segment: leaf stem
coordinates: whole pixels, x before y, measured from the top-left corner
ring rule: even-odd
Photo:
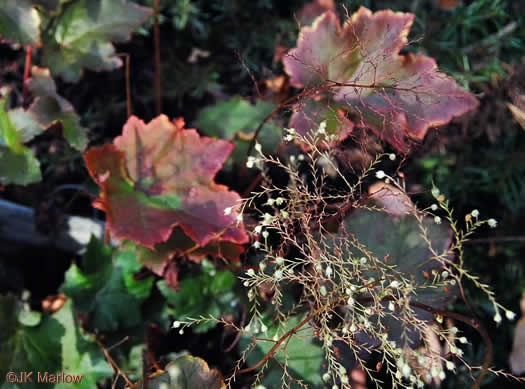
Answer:
[[[161,66],[160,43],[160,32],[158,16],[159,12],[159,0],[154,0],[154,50],[155,72],[155,78],[154,82],[156,105],[156,110],[158,116],[162,113],[162,101],[161,78]]]

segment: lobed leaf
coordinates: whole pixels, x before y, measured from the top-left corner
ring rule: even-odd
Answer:
[[[320,344],[316,344],[313,328],[308,325],[304,325],[297,333],[291,335],[276,351],[273,357],[279,362],[271,361],[269,366],[265,371],[265,377],[262,382],[266,387],[281,387],[283,372],[281,366],[286,366],[286,370],[292,377],[302,380],[309,384],[312,388],[323,387],[322,374],[322,365],[324,361],[324,352]],[[249,365],[254,365],[264,358],[265,356],[275,344],[271,339],[275,336],[280,337],[300,323],[305,318],[304,314],[290,317],[282,328],[276,325],[270,326],[266,332],[257,340],[255,348],[247,353],[247,361]],[[240,349],[243,350],[249,346],[251,340],[248,335],[242,335],[240,343]],[[291,388],[299,388],[294,383]]]
[[[454,80],[440,72],[433,58],[411,54],[399,55],[400,49],[407,44],[407,37],[415,15],[387,10],[374,13],[362,6],[342,27],[334,11],[327,11],[310,26],[303,27],[296,48],[291,50],[283,60],[285,70],[290,76],[290,84],[299,88],[320,88],[324,97],[333,100],[336,105],[347,113],[356,125],[370,129],[399,151],[407,151],[409,144],[408,140],[422,140],[430,127],[446,124],[453,118],[477,107],[477,99],[470,93],[458,87]],[[303,133],[317,127],[319,123],[315,120],[309,128],[296,128]]]
[[[245,161],[247,150],[253,138],[255,131],[262,121],[275,109],[274,105],[262,100],[257,100],[255,104],[251,104],[247,101],[239,96],[234,96],[229,100],[207,107],[200,111],[197,123],[198,126],[206,135],[234,142],[235,146],[234,150],[230,158],[235,162],[241,163]],[[281,141],[281,130],[282,126],[277,125],[274,121],[269,121],[262,128],[258,138],[264,153],[274,153],[277,149]]]
[[[221,374],[217,369],[210,369],[206,361],[198,357],[187,355],[170,362],[166,367],[164,371],[158,372],[148,378],[148,383],[147,387],[151,389],[199,389],[203,388],[210,389],[227,389]],[[141,383],[139,383],[138,389],[143,389],[145,386]]]
[[[35,66],[32,70],[32,76],[27,82],[28,88],[35,97],[34,101],[26,112],[32,115],[32,119],[44,130],[57,123],[61,123],[64,138],[77,150],[82,151],[86,148],[88,141],[85,130],[80,124],[80,119],[70,102],[65,99],[57,93],[55,82],[51,77],[48,69],[39,68]]]
[[[410,281],[413,293],[413,300],[441,310],[457,297],[457,288],[452,286],[436,285],[432,278],[433,271],[442,272],[443,266],[440,260],[436,259],[435,253],[442,255],[446,253],[452,241],[453,231],[445,224],[436,224],[431,217],[422,217],[422,225],[415,216],[416,208],[407,195],[389,184],[378,182],[369,188],[368,208],[357,209],[345,217],[339,231],[327,240],[329,246],[332,250],[343,247],[341,255],[350,258],[359,258],[366,254],[363,249],[375,258],[377,266],[390,269]],[[420,340],[420,334],[410,324],[403,327],[399,317],[388,315],[380,319],[385,327],[389,329],[389,339],[400,339],[404,336],[410,336],[414,342]],[[413,308],[419,319],[429,321],[434,319],[434,315],[417,308]],[[380,279],[381,275],[379,271],[371,270],[366,272],[366,278]],[[353,246],[343,245],[349,238],[359,242],[359,249]],[[375,343],[368,334],[361,333],[361,341]],[[426,239],[422,231],[426,230]]]
[[[220,317],[224,314],[234,312],[231,304],[235,299],[233,288],[236,282],[235,276],[229,271],[216,271],[214,266],[208,261],[202,261],[202,272],[197,276],[193,276],[187,277],[179,283],[178,291],[176,292],[168,285],[167,281],[163,280],[157,282],[158,288],[171,307],[167,311],[178,320],[185,320],[188,318],[196,318],[200,316],[208,317],[212,316],[216,318]],[[204,322],[192,327],[195,332],[200,333],[205,332],[216,326],[216,322]]]
[[[65,389],[70,387],[71,383],[63,383],[49,384],[37,381],[36,372],[55,374],[63,373],[82,376],[81,382],[74,384],[75,388],[86,389],[96,388],[98,380],[112,376],[112,370],[105,360],[102,352],[87,335],[83,334],[81,330],[76,325],[71,306],[71,302],[67,302],[59,311],[50,316],[46,316],[39,321],[28,323],[20,320],[25,309],[14,296],[0,296],[0,325],[2,329],[0,336],[0,372],[4,378],[9,371],[19,373],[25,371],[34,371],[33,382],[27,382],[21,385],[4,382],[0,385],[0,389],[27,388],[44,388]]]
[[[114,331],[120,328],[129,328],[135,326],[141,321],[140,303],[149,296],[153,283],[153,278],[138,281],[133,279],[133,275],[141,266],[137,261],[132,252],[122,252],[117,256],[115,266],[112,261],[113,253],[111,248],[93,238],[89,242],[86,253],[82,259],[83,269],[74,264],[69,268],[65,275],[65,281],[61,288],[62,292],[73,299],[76,309],[83,313],[89,314],[92,326],[101,331]]]
[[[43,59],[44,63],[51,69],[53,75],[60,76],[66,81],[75,82],[79,80],[85,68],[96,71],[113,70],[121,66],[122,62],[115,54],[115,48],[111,42],[119,42],[128,40],[132,32],[136,30],[153,12],[149,9],[124,0],[78,0],[68,5],[56,18],[51,29],[44,34]]]
[[[223,209],[236,205],[238,194],[214,183],[213,178],[234,147],[228,142],[199,136],[195,130],[184,129],[184,120],[178,119],[172,123],[166,116],[162,115],[147,124],[135,117],[131,117],[123,128],[123,135],[115,139],[114,144],[92,149],[84,155],[91,175],[102,188],[101,196],[93,205],[107,212],[108,229],[115,238],[132,240],[153,250],[155,243],[167,242],[174,226],[180,226],[186,234],[200,246],[204,246],[220,235],[221,240],[236,243],[245,243],[248,238],[243,228],[236,226],[236,212],[226,215]]]
[[[0,40],[5,40],[15,42],[24,45],[38,45],[40,42],[40,18],[37,10],[33,8],[31,1],[27,0],[0,0]]]

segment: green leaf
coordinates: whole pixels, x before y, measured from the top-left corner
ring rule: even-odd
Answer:
[[[148,380],[148,389],[200,389],[204,388],[209,389],[226,389],[226,386],[219,371],[215,369],[211,370],[206,362],[201,358],[189,356],[183,356],[171,362],[166,366],[165,371],[161,373],[157,373]],[[144,385],[140,384],[138,389],[142,389]]]
[[[41,131],[38,128],[31,125],[31,118],[22,110],[12,110],[7,112],[5,108],[8,97],[4,97],[0,102],[0,184],[15,184],[24,185],[42,180],[41,179],[40,164],[33,154],[31,150],[24,146],[22,143],[28,141]],[[13,119],[18,123],[25,123],[28,125],[23,125],[19,127],[14,124]]]
[[[239,96],[234,96],[230,100],[213,105],[205,108],[200,112],[197,122],[197,126],[206,135],[235,142],[235,147],[230,160],[237,162],[243,162],[246,157],[246,153],[250,143],[257,128],[266,116],[274,110],[275,106],[262,100],[257,100],[255,104],[251,104],[247,101]],[[271,120],[263,126],[257,139],[261,145],[264,153],[274,153],[281,142],[281,126]]]
[[[65,7],[63,11],[53,22],[53,27],[44,35],[43,60],[55,75],[60,76],[65,80],[71,82],[77,82],[82,75],[84,67],[93,71],[113,70],[121,66],[122,62],[115,54],[115,49],[111,41],[119,42],[128,40],[132,32],[136,30],[151,14],[151,10],[123,0],[78,0]]]
[[[51,77],[48,69],[33,67],[32,72],[32,77],[27,81],[28,88],[35,97],[34,101],[26,112],[32,115],[34,121],[40,125],[43,130],[58,122],[62,125],[63,135],[70,145],[80,151],[84,151],[88,142],[86,131],[80,124],[80,118],[76,113],[72,104],[57,93],[55,82]]]
[[[72,375],[82,375],[82,381],[73,385],[69,383],[59,383],[55,385],[54,389],[69,389],[73,387],[76,389],[89,389],[96,388],[101,379],[112,376],[113,371],[106,361],[102,351],[89,336],[83,333],[76,323],[72,309],[72,304],[69,300],[60,310],[53,315],[53,318],[60,323],[65,330],[64,336],[61,339],[61,343],[62,365],[60,371]]]
[[[39,30],[40,24],[40,18],[38,13],[29,0],[0,0],[0,38],[4,40],[13,41],[25,45],[37,45],[40,41],[40,34]]]
[[[2,379],[9,372],[29,372],[33,371],[32,382],[27,382],[22,385],[5,382],[0,385],[0,389],[35,389],[39,388],[50,389],[68,389],[73,387],[71,383],[63,382],[54,384],[50,383],[38,382],[37,372],[48,373],[48,377],[62,373],[73,376],[81,376],[81,382],[73,384],[76,389],[91,389],[97,387],[97,382],[112,375],[112,370],[106,361],[102,352],[94,342],[76,325],[70,301],[65,304],[59,311],[50,316],[44,316],[38,324],[32,319],[29,327],[20,322],[20,317],[25,315],[23,305],[13,296],[0,296],[0,353],[0,372]],[[32,312],[31,316],[38,316],[37,312]]]
[[[61,288],[62,292],[73,299],[76,308],[81,312],[90,314],[91,322],[94,327],[101,331],[114,331],[120,328],[129,328],[138,324],[141,319],[140,304],[149,294],[152,284],[152,279],[137,281],[133,280],[133,272],[134,266],[129,263],[132,259],[128,253],[119,254],[116,267],[112,262],[112,249],[92,237],[88,245],[87,251],[83,258],[83,271],[74,263],[66,273],[64,283]]]
[[[233,273],[226,271],[217,272],[213,266],[209,261],[205,260],[202,263],[202,273],[195,277],[187,277],[180,282],[178,291],[176,292],[163,280],[156,282],[160,291],[166,298],[169,305],[173,307],[167,310],[178,320],[185,320],[189,317],[195,318],[201,316],[210,317],[208,316],[220,317],[222,314],[232,312],[232,308],[231,304],[235,297],[232,289],[236,282]],[[215,322],[205,322],[192,327],[197,332],[205,332],[216,326]]]
[[[285,341],[281,345],[277,350],[274,356],[280,363],[287,366],[288,373],[295,379],[303,380],[314,387],[323,387],[322,374],[322,364],[324,360],[324,352],[321,346],[315,342],[314,330],[307,323],[300,328],[298,332],[292,335]],[[268,330],[263,334],[253,335],[264,339],[257,340],[256,347],[247,354],[247,361],[249,365],[255,365],[266,356],[266,355],[275,344],[271,339],[275,336],[279,338],[292,329],[305,319],[305,314],[290,317],[284,325],[280,327],[276,325],[269,326]],[[270,359],[270,363],[265,373],[265,378],[262,384],[268,387],[281,387],[281,380],[283,373],[281,365]],[[247,335],[242,335],[240,343],[241,350],[246,349],[252,341],[251,337]],[[293,388],[300,387],[294,384]],[[253,325],[249,327],[253,331]]]
[[[47,317],[37,326],[25,326],[17,320],[23,308],[22,304],[12,295],[0,296],[0,331],[0,372],[2,379],[10,372],[20,373],[26,371],[44,371],[55,372],[60,370],[62,354],[61,339],[65,333],[65,329],[55,318]],[[41,388],[50,388],[50,385],[39,384],[35,383],[23,385],[24,389]],[[18,387],[4,381],[0,389],[10,389]]]
[[[4,185],[9,184],[27,185],[28,184],[40,181],[42,177],[41,178],[40,164],[33,154],[31,150],[26,149],[21,153],[15,153],[8,149],[0,146],[0,184]]]

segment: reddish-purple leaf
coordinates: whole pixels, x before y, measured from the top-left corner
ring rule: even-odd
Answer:
[[[448,123],[451,119],[477,107],[478,101],[473,95],[457,86],[454,80],[439,72],[434,59],[425,56],[399,55],[400,49],[407,44],[407,37],[415,15],[387,10],[374,13],[362,6],[341,28],[338,17],[331,11],[325,12],[312,25],[302,28],[296,48],[290,51],[283,61],[292,85],[299,88],[316,88],[322,86],[321,92],[347,113],[356,125],[370,129],[398,150],[406,151],[408,147],[407,139],[422,140],[428,128]]]
[[[102,189],[100,197],[93,205],[107,212],[108,229],[115,238],[132,240],[143,246],[153,249],[155,244],[168,241],[174,226],[179,226],[198,246],[205,246],[211,241],[217,239],[238,244],[247,242],[248,238],[242,225],[237,227],[235,210],[226,216],[224,208],[235,206],[240,197],[236,192],[229,191],[226,186],[216,184],[213,178],[231,152],[233,147],[229,142],[201,136],[193,129],[184,129],[184,121],[180,118],[171,123],[166,116],[162,115],[147,124],[135,117],[131,117],[124,127],[122,136],[117,137],[112,145],[91,149],[85,156],[89,172]]]

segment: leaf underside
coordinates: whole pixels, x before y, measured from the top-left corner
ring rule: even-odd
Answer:
[[[362,6],[342,27],[334,11],[327,11],[316,19],[312,26],[302,27],[296,49],[292,49],[283,60],[285,71],[289,74],[291,85],[300,88],[322,88],[314,97],[315,103],[322,104],[324,99],[329,99],[333,110],[341,110],[358,126],[370,129],[400,152],[406,152],[410,144],[409,140],[421,141],[429,128],[446,124],[453,118],[477,107],[478,101],[473,95],[457,86],[453,79],[439,72],[434,59],[421,55],[399,55],[399,51],[407,44],[407,37],[414,18],[413,14],[385,10],[373,13]],[[298,122],[295,113],[291,123],[300,133],[305,134],[318,127],[319,122],[327,119],[320,115]],[[341,120],[340,131],[344,134],[337,137],[339,141],[345,138],[348,132],[348,124]],[[315,112],[322,109],[309,109]]]

